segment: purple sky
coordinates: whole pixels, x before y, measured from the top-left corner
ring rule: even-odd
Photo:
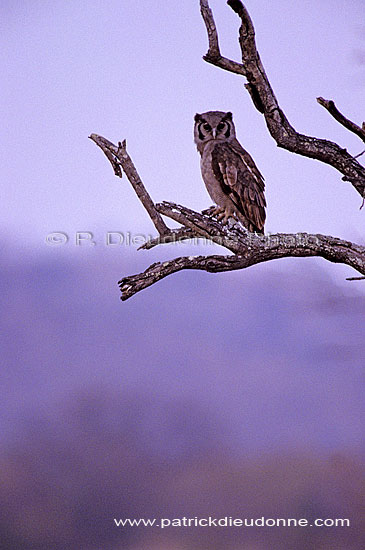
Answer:
[[[126,181],[117,181],[100,151],[86,137],[95,131],[115,141],[127,137],[130,153],[155,200],[173,200],[200,210],[211,203],[200,177],[199,159],[192,140],[192,120],[195,112],[212,109],[233,110],[239,139],[252,154],[266,178],[268,206],[267,231],[302,231],[327,233],[363,243],[364,210],[360,212],[361,197],[332,168],[278,149],[268,133],[262,117],[253,107],[240,78],[202,62],[207,42],[197,0],[185,2],[115,0],[107,2],[14,1],[2,1],[1,59],[6,82],[1,97],[5,135],[3,140],[1,220],[10,244],[25,245],[48,254],[44,239],[50,231],[63,231],[73,237],[76,231],[152,231],[151,224]],[[354,0],[300,1],[276,0],[274,10],[270,1],[247,0],[247,6],[254,20],[261,56],[281,105],[296,128],[303,132],[335,140],[354,154],[361,152],[362,143],[338,124],[314,101],[317,96],[334,99],[343,112],[360,124],[363,118],[364,50],[363,2]],[[214,10],[224,54],[239,60],[237,40],[238,19],[224,2],[212,0],[211,5]]]
[[[362,452],[363,391],[361,381],[364,359],[364,284],[343,281],[353,270],[314,259],[288,259],[229,274],[177,273],[122,304],[116,281],[122,276],[142,271],[155,260],[214,249],[181,244],[137,253],[134,246],[105,247],[106,231],[154,234],[153,227],[126,179],[117,180],[102,153],[86,136],[95,131],[115,142],[127,137],[129,151],[154,200],[175,201],[199,210],[211,204],[200,175],[199,157],[192,140],[194,112],[215,109],[233,111],[239,138],[266,177],[268,206],[267,232],[321,232],[362,243],[365,208],[360,212],[361,198],[332,168],[278,149],[243,86],[243,80],[202,62],[208,44],[197,1],[97,0],[3,0],[0,9],[0,56],[4,83],[0,99],[3,118],[1,219],[0,332],[3,389],[0,406],[0,465],[5,473],[0,489],[1,540],[8,540],[8,548],[49,548],[49,531],[58,525],[58,548],[72,547],[91,550],[78,536],[101,547],[109,538],[107,502],[121,513],[131,504],[141,511],[150,492],[155,495],[154,510],[200,512],[199,502],[232,510],[249,508],[252,501],[271,505],[286,501],[288,514],[301,515],[304,506],[325,517],[358,517],[356,456]],[[365,56],[363,0],[247,0],[246,4],[254,20],[261,57],[281,105],[298,131],[337,141],[355,155],[363,149],[361,141],[337,124],[314,98],[332,98],[346,115],[361,125],[364,115]],[[239,61],[237,18],[223,1],[211,0],[224,54]],[[254,463],[251,492],[246,490],[246,467],[241,458],[272,453],[274,475]],[[287,451],[320,456],[318,466],[284,466],[275,472]],[[65,232],[71,240],[63,246],[46,245],[46,235],[55,231]],[[74,246],[77,231],[93,232],[97,246]],[[201,456],[216,457],[216,448],[224,454],[217,471],[199,463]],[[121,476],[121,465],[130,459],[135,478]],[[150,466],[159,463],[166,479],[162,484]],[[324,454],[341,464],[337,470],[322,463]],[[284,547],[313,548],[302,539],[302,545],[288,543]],[[237,461],[238,473],[231,476],[230,459]],[[284,548],[281,543],[254,547]]]

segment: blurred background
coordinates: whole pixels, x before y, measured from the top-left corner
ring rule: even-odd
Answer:
[[[115,142],[126,137],[129,151],[154,200],[172,200],[200,210],[211,204],[200,177],[199,158],[191,138],[194,112],[214,109],[233,110],[239,141],[249,150],[267,179],[268,232],[320,232],[364,244],[362,199],[332,168],[278,149],[269,136],[261,116],[254,109],[240,79],[202,62],[207,41],[197,2],[147,1],[2,1],[1,64],[5,82],[1,102],[4,134],[2,139],[1,268],[0,539],[3,550],[168,550],[361,549],[364,539],[359,510],[364,506],[363,390],[365,285],[344,281],[355,272],[317,259],[288,259],[256,266],[241,272],[218,274],[180,272],[122,303],[117,282],[123,276],[143,271],[150,263],[180,255],[219,253],[219,247],[183,244],[138,252],[129,237],[154,235],[154,229],[125,178],[118,181],[103,155],[86,136],[95,131]],[[261,57],[282,107],[298,131],[334,140],[354,154],[362,152],[362,142],[339,125],[314,101],[317,96],[334,99],[340,109],[355,122],[362,124],[365,71],[363,0],[286,1],[247,0],[246,5],[254,20]],[[184,517],[350,518],[351,528],[296,528],[116,528],[112,518]],[[225,2],[211,0],[224,54],[238,60],[237,20]],[[106,246],[107,232],[121,232],[123,243]],[[77,244],[76,237],[81,231],[86,238]]]

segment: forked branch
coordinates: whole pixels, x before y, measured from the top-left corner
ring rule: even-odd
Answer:
[[[227,4],[237,13],[241,21],[239,33],[239,41],[243,63],[236,63],[221,56],[216,25],[208,0],[200,0],[201,13],[207,30],[209,48],[204,60],[223,69],[245,76],[247,80],[246,86],[255,106],[264,116],[269,132],[276,142],[278,146],[294,153],[321,161],[332,166],[342,174],[345,181],[349,181],[362,197],[365,198],[365,169],[346,149],[331,141],[307,136],[296,131],[279,105],[267,76],[256,46],[254,26],[247,10],[240,0],[228,0]],[[361,133],[356,132],[361,137],[362,132],[361,128],[357,127]],[[351,123],[353,132],[355,124]]]
[[[183,206],[168,202],[154,204],[142,182],[126,149],[125,142],[117,147],[103,137],[93,134],[91,138],[104,152],[111,163],[122,167],[128,178],[159,232],[159,237],[151,240],[141,247],[147,249],[161,244],[182,241],[188,239],[200,239],[223,246],[231,253],[227,256],[220,255],[180,257],[166,262],[152,264],[147,270],[142,273],[123,278],[119,283],[122,294],[122,300],[126,300],[135,294],[171,274],[186,269],[196,269],[214,273],[246,268],[263,262],[286,257],[321,257],[331,262],[349,265],[361,274],[365,276],[365,248],[350,242],[328,236],[303,233],[293,234],[258,235],[249,232],[238,223],[232,220],[225,226],[212,216],[211,209],[199,213]],[[182,225],[177,229],[169,229],[160,215],[166,216]]]
[[[362,276],[349,278],[354,280],[365,279],[365,247],[330,236],[303,233],[291,234],[259,235],[249,232],[237,222],[230,219],[225,226],[214,215],[215,209],[211,208],[200,213],[170,202],[154,203],[146,189],[126,149],[126,141],[115,145],[103,137],[93,133],[90,138],[101,148],[111,164],[116,176],[121,177],[124,172],[158,231],[158,236],[139,248],[149,249],[161,244],[184,241],[188,239],[201,239],[223,246],[229,251],[229,255],[219,255],[179,257],[165,262],[154,263],[142,273],[122,278],[119,284],[122,294],[121,299],[125,300],[171,274],[186,269],[195,269],[214,273],[242,269],[264,262],[287,257],[321,257],[331,262],[347,264]],[[279,146],[298,154],[317,159],[333,166],[343,174],[345,179],[351,182],[361,196],[365,198],[365,169],[346,151],[333,142],[306,136],[296,132],[279,106],[256,49],[254,28],[248,12],[240,0],[229,0],[228,5],[240,16],[241,22],[239,38],[242,54],[242,64],[223,57],[220,52],[217,29],[207,0],[200,0],[201,12],[208,32],[209,48],[205,60],[225,70],[245,76],[248,82],[246,86],[257,109],[263,113],[269,130]],[[365,130],[347,119],[338,111],[333,102],[318,98],[319,103],[325,107],[340,123],[363,139]],[[178,229],[170,229],[161,216],[165,216],[181,224]]]
[[[156,210],[154,204],[141,179],[126,149],[126,140],[119,142],[117,146],[105,138],[96,134],[92,134],[88,137],[95,142],[103,151],[112,165],[115,175],[122,178],[122,168],[141,202],[147,211],[158,232],[161,236],[169,234],[169,230],[161,216]]]
[[[152,264],[147,270],[139,274],[123,278],[119,283],[122,294],[122,300],[126,300],[138,292],[148,287],[171,274],[186,269],[195,269],[202,270],[212,273],[242,269],[264,262],[285,257],[321,257],[331,262],[349,265],[360,273],[365,275],[365,248],[350,242],[324,235],[303,233],[293,234],[277,234],[265,236],[249,233],[242,228],[239,224],[233,223],[231,227],[223,226],[216,221],[207,219],[205,214],[201,214],[172,203],[165,203],[155,206],[174,220],[184,220],[188,226],[194,226],[194,231],[199,236],[206,238],[231,250],[235,249],[235,254],[228,256],[221,255],[180,257],[165,262]],[[221,231],[216,231],[219,226]],[[210,234],[210,239],[206,236]]]

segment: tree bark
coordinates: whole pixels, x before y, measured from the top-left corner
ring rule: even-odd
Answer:
[[[246,87],[256,108],[263,114],[270,134],[274,139],[278,146],[296,154],[315,159],[332,166],[343,175],[342,180],[350,182],[363,199],[365,196],[365,169],[346,149],[331,141],[307,136],[296,131],[280,107],[265,71],[256,46],[254,26],[247,10],[240,0],[228,0],[227,4],[237,13],[241,20],[241,24],[239,32],[239,41],[242,57],[242,64],[223,57],[220,52],[217,30],[208,0],[200,0],[201,13],[207,30],[209,48],[204,60],[222,69],[239,74],[247,79]],[[346,119],[348,128],[353,132],[356,125],[341,115],[341,125]],[[357,126],[359,131],[354,132],[363,140],[363,130]]]
[[[121,177],[124,172],[156,228],[158,235],[139,248],[150,249],[161,244],[183,241],[190,239],[203,239],[222,246],[229,251],[230,255],[189,256],[152,264],[142,273],[122,278],[118,283],[122,294],[121,299],[125,300],[162,279],[176,272],[187,269],[195,269],[214,273],[242,269],[264,262],[287,257],[321,257],[330,262],[348,265],[357,271],[361,276],[348,278],[354,280],[365,279],[365,247],[330,236],[304,233],[260,235],[248,232],[241,224],[231,218],[225,226],[218,221],[212,207],[200,213],[183,206],[168,202],[154,203],[146,189],[127,151],[125,140],[116,146],[104,137],[94,134],[89,137],[101,148],[111,164],[116,176]],[[319,160],[332,166],[344,175],[342,179],[350,181],[361,196],[365,199],[365,168],[343,148],[333,142],[300,134],[292,127],[278,103],[266,74],[256,47],[254,27],[247,10],[240,0],[228,0],[228,4],[239,16],[241,20],[239,39],[242,55],[242,64],[221,56],[217,30],[208,0],[200,0],[201,13],[207,30],[209,47],[205,60],[225,70],[239,74],[247,79],[246,87],[256,108],[264,115],[268,130],[279,146],[295,153]],[[365,126],[361,128],[340,113],[332,100],[316,99],[342,125],[365,141]],[[170,218],[181,225],[178,229],[170,229],[161,216]]]

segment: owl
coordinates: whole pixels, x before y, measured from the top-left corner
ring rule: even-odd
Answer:
[[[236,217],[249,232],[264,233],[265,213],[266,203],[264,193],[265,188],[264,179],[248,152],[242,147],[236,138],[235,129],[231,112],[210,111],[205,113],[195,115],[194,140],[201,157],[201,173],[208,192],[210,196],[217,206],[213,212],[218,215],[218,219],[226,223],[229,217]]]

